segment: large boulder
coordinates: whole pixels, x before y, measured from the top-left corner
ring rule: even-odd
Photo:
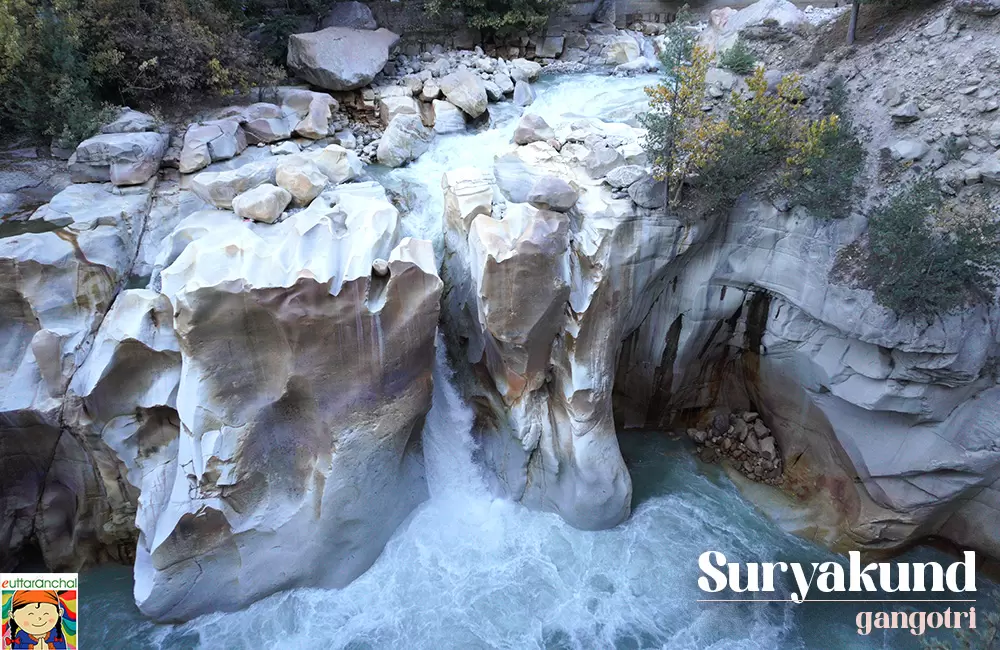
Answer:
[[[519,145],[525,145],[534,142],[545,142],[555,138],[555,133],[552,129],[542,117],[536,114],[526,113],[521,117],[516,126],[512,141]]]
[[[639,59],[642,51],[639,43],[632,37],[626,34],[622,34],[608,39],[602,51],[605,64],[615,66],[628,63]]]
[[[438,100],[433,100],[432,107],[434,121],[433,126],[435,132],[441,134],[460,132],[465,131],[466,127],[465,116],[461,110],[450,102]]]
[[[139,185],[144,183],[156,174],[167,147],[167,136],[158,133],[144,132],[128,132],[103,134],[92,137],[80,143],[69,162],[69,167],[72,180],[77,183],[108,182],[118,186]]]
[[[509,64],[510,72],[510,76],[514,82],[522,80],[530,82],[536,80],[541,71],[541,65],[536,62],[521,58],[511,60]]]
[[[378,102],[379,116],[380,120],[384,126],[387,126],[395,116],[404,114],[419,115],[420,111],[417,101],[411,96],[391,96],[380,98]]]
[[[336,27],[342,27],[367,30],[375,30],[378,26],[369,6],[355,0],[348,0],[333,3],[329,11],[321,22],[321,28]]]
[[[294,124],[290,123],[288,112],[275,104],[261,102],[250,105],[241,111],[242,127],[246,135],[248,144],[272,143],[287,139],[291,137]]]
[[[391,48],[399,41],[399,36],[388,30],[381,28],[374,31],[344,27],[329,27],[320,31],[293,35],[289,38],[287,60],[288,65],[297,75],[316,86],[330,90],[341,91],[358,89],[368,84],[385,66]]]
[[[759,0],[753,4],[738,11],[726,7],[712,11],[708,27],[699,36],[698,42],[712,52],[725,52],[738,40],[741,30],[772,23],[778,28],[791,29],[808,24],[808,19],[803,11],[788,0]]]
[[[286,156],[277,166],[275,174],[275,181],[278,186],[288,192],[298,205],[309,205],[325,188],[329,180],[312,161],[301,155]]]
[[[236,197],[233,202],[233,210],[237,216],[265,223],[274,223],[291,201],[293,195],[283,188],[268,184],[264,184],[256,187]]]
[[[305,89],[293,87],[283,87],[278,89],[278,94],[282,103],[282,108],[293,128],[295,134],[314,140],[324,138],[331,134],[329,125],[333,112],[339,108],[339,104],[333,97],[326,93],[315,92]]]
[[[275,167],[286,157],[280,156],[244,165],[236,169],[218,172],[203,172],[193,177],[190,184],[191,190],[204,201],[218,208],[230,208],[235,197],[255,187],[265,183],[275,183]]]
[[[157,119],[150,115],[126,107],[121,109],[113,120],[101,127],[100,131],[102,134],[125,133],[136,133],[156,130],[158,125]]]
[[[179,620],[210,611],[235,609],[276,591],[295,586],[341,587],[369,568],[397,526],[426,495],[420,439],[424,418],[430,407],[436,327],[442,286],[430,242],[407,239],[397,243],[398,213],[390,203],[347,193],[330,202],[318,198],[311,207],[273,226],[239,222],[204,231],[187,243],[162,274],[162,294],[170,301],[181,360],[176,387],[177,434],[156,458],[141,461],[141,499],[136,518],[140,534],[135,567],[135,599],[141,611],[156,619]],[[388,260],[385,276],[373,272],[374,262]]]
[[[468,70],[459,70],[441,78],[438,83],[447,100],[459,108],[471,117],[476,119],[486,111],[488,104],[488,98],[483,80],[477,75]]]
[[[200,170],[212,163],[229,159],[243,152],[247,146],[246,136],[240,125],[240,120],[231,118],[190,125],[185,134],[179,162],[180,173],[192,173]]]
[[[418,157],[428,149],[433,133],[424,126],[419,116],[415,115],[398,115],[392,120],[380,139],[377,151],[377,158],[379,163],[391,167],[399,167]]]
[[[493,169],[498,188],[508,200],[503,220],[491,218],[489,177],[462,169],[445,175],[445,246],[443,271],[449,294],[443,319],[456,358],[466,359],[473,368],[458,370],[464,394],[476,407],[481,429],[482,456],[492,487],[527,506],[557,512],[574,526],[590,529],[614,526],[629,516],[632,484],[617,446],[611,392],[619,340],[649,307],[646,295],[663,281],[663,270],[679,249],[684,234],[677,221],[664,216],[646,220],[628,198],[616,198],[611,187],[592,177],[575,157],[538,141],[499,153]],[[626,144],[636,143],[642,134],[632,128],[592,122],[585,127],[593,134],[614,132]]]

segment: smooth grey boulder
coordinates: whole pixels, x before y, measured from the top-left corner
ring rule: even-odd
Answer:
[[[449,102],[440,100],[433,100],[432,105],[434,120],[433,127],[435,132],[441,134],[458,132],[462,132],[466,130],[465,116],[463,112],[455,106]]]
[[[479,76],[468,70],[459,70],[441,78],[439,82],[440,87],[447,100],[462,110],[472,118],[477,118],[487,110],[488,99],[484,82]]]
[[[82,141],[69,161],[69,168],[72,180],[77,183],[98,182],[110,182],[116,186],[137,185],[144,183],[156,174],[167,147],[167,136],[157,133],[141,132],[102,134]]]
[[[197,124],[191,124],[185,134],[179,162],[180,173],[192,173],[200,170],[212,163],[230,159],[243,152],[247,146],[246,135],[240,125],[240,119],[228,118]]]
[[[890,112],[890,116],[893,122],[902,124],[914,122],[918,120],[920,116],[920,112],[918,107],[915,102],[909,101],[895,108]]]
[[[513,138],[514,143],[520,145],[524,145],[540,141],[547,141],[556,137],[553,130],[545,121],[542,117],[536,114],[525,114],[520,119],[515,130]]]
[[[515,82],[519,80],[530,81],[534,81],[539,75],[541,71],[541,65],[533,61],[521,58],[517,58],[509,62],[510,76]]]
[[[641,207],[649,209],[658,209],[663,208],[666,204],[666,184],[662,181],[657,181],[651,177],[647,176],[631,185],[628,189],[628,193],[633,202]]]
[[[262,184],[236,197],[232,203],[234,212],[239,217],[270,224],[275,222],[291,201],[292,196],[286,189],[269,184]]]
[[[648,172],[642,167],[637,165],[626,165],[614,169],[607,173],[604,180],[611,186],[619,189],[628,187],[647,176]]]
[[[298,76],[315,85],[329,90],[344,91],[357,89],[369,84],[385,66],[391,49],[400,40],[398,35],[384,28],[372,31],[345,27],[329,27],[320,31],[293,35],[289,38],[287,60],[288,65]]]
[[[542,210],[550,210],[558,212],[565,212],[572,208],[579,198],[579,192],[566,181],[554,176],[549,175],[539,178],[527,195],[527,202]]]
[[[101,134],[124,133],[136,133],[148,131],[155,131],[158,125],[157,121],[153,116],[128,108],[124,108],[119,113],[115,119],[101,127]]]
[[[895,159],[903,161],[912,161],[920,159],[929,152],[930,148],[923,140],[899,140],[890,147],[890,152]]]
[[[190,189],[201,199],[217,208],[231,208],[233,199],[237,196],[249,190],[262,184],[275,182],[275,168],[278,162],[287,157],[279,156],[248,164],[233,170],[218,172],[203,172],[197,175],[192,179]]]
[[[424,126],[419,115],[396,115],[390,123],[379,142],[377,150],[377,158],[380,163],[392,167],[399,167],[411,160],[415,159],[425,152],[429,146],[433,133]]]
[[[535,93],[529,82],[522,80],[518,80],[515,84],[513,96],[513,101],[515,105],[524,107],[533,103],[535,98]]]
[[[363,3],[352,0],[341,2],[337,2],[332,5],[331,9],[323,19],[321,23],[321,28],[336,27],[343,27],[366,30],[374,30],[378,27],[376,21],[369,7]]]
[[[298,117],[293,114],[289,115],[279,106],[268,103],[257,103],[245,108],[241,112],[242,126],[249,144],[263,143],[268,144],[291,138],[293,124],[289,123],[289,116],[294,122],[298,122]]]
[[[588,145],[589,152],[583,160],[584,167],[588,173],[594,179],[603,177],[612,170],[625,164],[625,160],[621,153],[605,141],[599,140]]]

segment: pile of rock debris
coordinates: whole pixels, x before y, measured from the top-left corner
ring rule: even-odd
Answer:
[[[783,478],[783,464],[775,438],[756,412],[745,411],[728,414],[717,414],[707,429],[688,428],[687,434],[699,447],[698,455],[703,462],[718,462],[724,458],[731,461],[732,466],[752,480],[772,485],[781,485]]]

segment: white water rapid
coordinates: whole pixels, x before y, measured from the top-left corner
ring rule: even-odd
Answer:
[[[858,606],[830,604],[798,606],[789,604],[699,603],[697,556],[708,550],[720,550],[734,561],[820,561],[836,557],[780,530],[750,506],[717,468],[700,466],[685,445],[658,434],[622,433],[621,447],[635,484],[632,518],[611,531],[587,532],[573,529],[554,514],[534,512],[489,495],[476,467],[472,412],[451,383],[451,371],[439,348],[434,376],[434,398],[422,439],[431,498],[411,513],[369,571],[342,590],[296,589],[273,595],[239,612],[210,614],[180,625],[157,625],[143,619],[132,603],[130,570],[106,567],[83,576],[80,625],[84,648],[341,649],[345,650],[602,649],[738,650],[886,648],[917,648],[917,639],[905,633],[858,636],[853,629]],[[493,153],[509,141],[519,110],[508,104],[493,107],[493,130],[437,138],[426,155],[404,170],[375,170],[382,183],[406,195],[411,212],[404,220],[405,234],[441,240],[441,173],[460,166],[492,167]],[[529,108],[554,125],[576,114],[626,120],[641,109],[648,77],[625,79],[586,75],[561,77],[538,85],[538,100]]]

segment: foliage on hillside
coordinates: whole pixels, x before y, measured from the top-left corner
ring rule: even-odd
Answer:
[[[263,62],[251,43],[239,33],[239,17],[232,13],[229,0],[161,0],[155,3],[121,0],[0,0],[0,124],[4,130],[54,136],[69,144],[89,135],[101,120],[101,103],[180,102],[204,93],[226,93],[232,89],[265,82],[275,77],[275,70]]]
[[[531,31],[543,27],[551,14],[564,6],[566,0],[429,0],[424,7],[432,14],[438,14],[448,9],[458,9],[465,17],[469,26],[491,34],[504,35],[523,30]]]
[[[991,300],[997,288],[996,276],[1000,269],[1000,224],[994,221],[992,211],[983,203],[971,202],[956,214],[954,206],[944,206],[941,195],[932,179],[923,179],[904,189],[870,215],[868,236],[869,252],[866,272],[879,303],[904,315],[944,313],[977,297]]]
[[[666,72],[660,84],[646,89],[650,100],[648,112],[639,118],[648,131],[646,146],[657,178],[667,181],[672,204],[678,205],[684,185],[690,182],[711,189],[703,196],[710,209],[725,209],[746,192],[770,177],[781,180],[796,202],[821,211],[828,216],[846,216],[854,178],[861,165],[864,152],[851,128],[835,113],[814,120],[802,108],[804,96],[798,75],[787,75],[771,89],[761,67],[746,79],[747,93],[733,92],[723,116],[704,110],[706,77],[712,58],[706,51],[693,43],[691,35],[678,25],[668,37],[671,46],[660,55]]]

